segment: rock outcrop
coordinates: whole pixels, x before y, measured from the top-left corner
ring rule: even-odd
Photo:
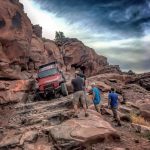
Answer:
[[[145,73],[137,75],[136,75],[134,79],[129,82],[131,83],[135,83],[141,86],[147,90],[150,91],[150,73],[148,72],[149,73]]]
[[[1,3],[0,12],[0,56],[1,54],[0,61],[0,77],[3,78],[9,78],[9,75],[10,77],[12,73],[13,75],[16,69],[19,74],[19,70],[26,68],[26,62],[28,58],[29,54],[30,44],[31,40],[32,28],[31,22],[27,16],[24,12],[22,6],[19,2],[15,1],[6,0],[6,1],[1,0],[0,3]]]
[[[62,44],[58,43],[57,44],[60,50],[60,54],[62,55],[63,61],[66,68],[66,71],[70,71],[73,68],[82,70],[87,76],[90,76],[102,73],[113,73],[111,72],[121,73],[119,66],[110,66],[107,61],[107,58],[103,56],[96,54],[96,52],[92,49],[86,46],[80,41],[76,39],[73,39],[65,38]]]
[[[23,80],[7,81],[1,81],[0,79],[0,102],[1,106],[3,104],[7,105],[6,104],[10,103],[25,102],[27,100],[28,94],[27,94],[30,90],[33,84],[33,80]]]
[[[62,44],[42,38],[42,28],[38,25],[32,25],[29,19],[25,13],[24,13],[22,5],[17,1],[11,1],[7,0],[1,2],[1,24],[0,29],[1,33],[0,38],[0,52],[1,56],[0,61],[0,78],[11,78],[11,75],[14,74],[14,78],[20,79],[19,73],[21,73],[21,71],[32,70],[36,69],[39,65],[47,63],[47,62],[56,60],[61,63],[62,69],[66,72],[70,72],[71,70],[78,69],[82,70],[87,76],[95,75],[101,73],[105,73],[114,72],[121,73],[121,72],[118,66],[110,66],[107,61],[106,57],[99,55],[92,49],[86,46],[80,41],[76,39],[64,38]]]
[[[42,38],[42,27],[38,25],[34,25],[32,26],[33,32],[37,37]]]
[[[37,37],[34,33],[32,36],[32,37],[30,49],[30,58],[35,65],[35,69],[39,68],[37,67],[43,64],[48,63],[50,61],[48,55],[47,51],[44,49],[44,44],[41,38]]]
[[[42,28],[38,25],[32,25],[31,22],[25,13],[24,14],[23,5],[17,0],[12,0],[14,1],[6,0],[7,1],[0,0],[1,5],[0,10],[1,14],[0,15],[0,57],[0,79],[4,82],[8,80],[28,80],[29,78],[33,78],[35,72],[38,67],[43,64],[53,61],[58,61],[68,80],[72,79],[72,74],[74,74],[74,70],[77,69],[81,70],[88,76],[97,75],[95,74],[114,72],[121,73],[121,72],[118,66],[110,66],[107,61],[106,57],[99,55],[92,49],[86,46],[80,41],[76,39],[70,38],[64,38],[61,42],[49,40],[42,37]],[[5,100],[13,102],[13,99],[6,97]],[[7,90],[8,95],[11,95],[11,89]],[[15,102],[19,102],[19,100],[14,100]],[[22,98],[20,95],[20,102]],[[1,95],[2,99],[5,98]]]

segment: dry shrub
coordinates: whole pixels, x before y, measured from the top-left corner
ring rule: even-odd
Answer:
[[[150,127],[150,122],[146,121],[143,117],[139,116],[138,116],[135,114],[131,114],[131,119],[133,123],[146,126]]]

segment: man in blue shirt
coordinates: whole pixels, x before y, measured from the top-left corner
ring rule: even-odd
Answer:
[[[100,113],[100,102],[101,98],[100,95],[100,91],[95,85],[95,83],[92,83],[91,87],[92,86],[93,102],[96,110],[96,111]]]
[[[121,126],[120,118],[117,112],[118,106],[118,95],[115,91],[114,88],[111,88],[111,90],[108,96],[108,108],[111,108],[115,119],[118,123],[118,126]]]

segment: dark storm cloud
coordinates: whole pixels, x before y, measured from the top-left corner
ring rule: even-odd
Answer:
[[[122,69],[125,70],[130,70],[130,69],[137,72],[148,71],[150,71],[150,55],[149,48],[150,44],[147,42],[146,41],[145,45],[139,45],[136,47],[128,47],[120,48],[116,47],[109,49],[104,49],[99,52],[104,53],[107,55],[108,59],[111,64],[119,64]],[[144,46],[146,45],[147,43],[147,46]]]
[[[64,32],[66,36],[71,37],[75,37],[82,41],[87,45],[95,49],[98,53],[107,57],[110,64],[119,64],[122,70],[127,70],[131,69],[138,72],[150,71],[150,66],[149,68],[150,60],[150,53],[149,49],[150,45],[149,43],[150,31],[150,0],[30,0],[36,2],[30,4],[35,6],[40,13],[48,15],[53,16],[53,17],[49,19],[49,24],[46,24],[47,22],[43,25],[43,31],[46,33],[49,33],[49,28],[45,25],[49,26],[52,22],[51,33],[54,28],[54,35],[56,30],[60,30]],[[40,20],[40,16],[45,16],[43,15],[37,16],[39,21],[44,22],[43,18]],[[33,18],[37,15],[35,13],[31,18],[37,21]],[[56,29],[54,25],[58,26]],[[51,21],[50,19],[55,19]],[[27,0],[20,0],[23,1]],[[44,35],[50,35],[46,34]]]
[[[145,28],[145,24],[148,25],[150,24],[150,1],[148,0],[44,0],[46,1],[40,0],[33,0],[40,4],[42,9],[45,9],[56,14],[58,17],[62,17],[66,18],[69,23],[76,23],[80,22],[82,27],[85,28],[91,28],[91,30],[101,32],[116,32],[122,36],[119,37],[138,36],[142,36],[144,32]]]
[[[138,60],[134,62],[130,62],[125,60],[124,58],[124,60],[120,60],[114,59],[110,61],[112,64],[118,64],[119,62],[119,66],[124,70],[129,71],[127,70],[132,70],[136,72],[140,72],[138,73],[143,72],[150,72],[150,66],[149,68],[150,60],[148,58],[147,59],[139,61]]]

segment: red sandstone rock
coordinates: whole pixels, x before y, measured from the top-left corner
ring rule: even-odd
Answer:
[[[131,125],[134,129],[135,131],[141,133],[145,135],[148,134],[146,135],[150,134],[150,127],[142,125],[132,123]]]
[[[14,103],[19,102],[25,102],[28,96],[29,95],[25,92],[29,92],[29,90],[30,90],[33,83],[33,81],[31,80],[17,80],[15,81],[0,81],[1,88],[0,89],[0,104]]]
[[[142,117],[144,117],[145,120],[150,121],[150,99],[145,99],[147,100],[143,101],[144,102],[138,105],[140,109],[140,113]]]
[[[48,40],[46,41],[44,41],[44,49],[47,51],[49,59],[52,61],[58,60],[56,61],[60,62],[63,66],[64,64],[64,63],[62,55],[59,48],[55,43],[54,41]]]
[[[103,56],[97,55],[94,50],[86,46],[80,41],[76,39],[70,39],[68,38],[62,45],[61,43],[60,49],[63,59],[65,65],[67,70],[70,71],[71,69],[71,67],[78,68],[80,68],[85,74],[89,76],[89,75],[93,75],[98,73],[100,69],[101,68],[108,65],[107,60],[107,58]]]
[[[37,37],[42,38],[42,27],[38,25],[32,25],[33,32]]]
[[[30,57],[33,61],[35,63],[35,67],[38,68],[38,66],[39,66],[43,64],[48,63],[50,61],[48,55],[47,51],[45,51],[44,46],[44,44],[42,40],[38,37],[33,34],[32,37],[30,52]]]
[[[0,66],[8,66],[6,67],[2,67],[0,70],[0,76],[5,78],[5,72],[4,74],[2,73],[6,71],[4,70],[10,68],[10,70],[7,76],[9,79],[9,77],[13,71],[14,67],[15,66],[19,65],[22,69],[24,67],[25,69],[26,61],[28,60],[26,60],[29,55],[29,50],[31,38],[32,30],[31,22],[30,21],[26,14],[23,12],[22,5],[18,2],[12,2],[9,0],[4,0],[6,1],[0,0],[1,7],[0,8],[0,16],[1,24],[2,24],[0,28],[0,52],[1,56],[0,61]],[[5,65],[1,65],[4,63],[5,63]]]
[[[50,133],[55,140],[56,140],[58,145],[61,147],[61,143],[59,142],[60,140],[67,143],[70,141],[74,141],[77,145],[78,141],[81,145],[81,143],[91,142],[95,142],[98,140],[100,143],[100,140],[108,139],[113,140],[113,137],[118,137],[119,139],[119,136],[115,130],[110,126],[110,124],[103,120],[97,112],[92,110],[89,110],[89,114],[91,115],[87,118],[84,117],[84,114],[79,114],[82,115],[78,118],[80,119],[72,119],[65,122],[60,125],[53,127],[55,128],[50,129]]]

